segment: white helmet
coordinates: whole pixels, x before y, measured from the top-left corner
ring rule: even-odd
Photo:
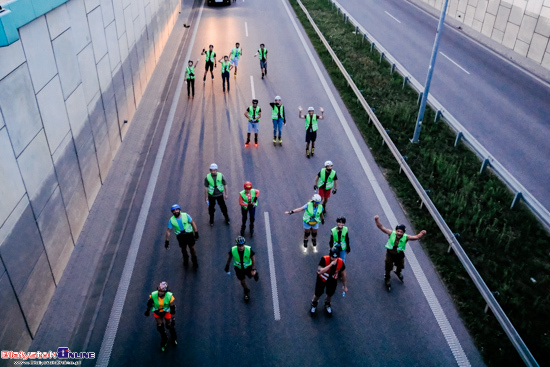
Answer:
[[[328,160],[324,163],[325,167],[328,166],[333,166],[333,162],[329,160]]]
[[[211,171],[212,170],[216,170],[218,169],[218,165],[214,163],[213,162],[210,166]]]
[[[320,195],[318,194],[314,194],[312,198],[312,201],[316,203],[321,203],[321,199],[322,200]]]
[[[314,107],[308,107],[308,111],[314,111]]]
[[[281,97],[277,95],[275,98],[275,100],[281,100]]]

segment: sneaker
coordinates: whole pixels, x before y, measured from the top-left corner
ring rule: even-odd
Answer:
[[[264,74],[262,72],[262,79],[264,79]]]
[[[212,81],[214,81],[214,77],[212,77]]]
[[[317,244],[316,240],[312,240],[312,243],[313,247],[316,247]]]
[[[203,81],[204,85],[206,82],[204,79]]]
[[[310,156],[309,149],[306,149],[306,155],[309,160]]]
[[[314,149],[312,146],[311,153],[312,158],[314,155]]]
[[[403,274],[400,272],[399,273],[395,272],[395,273],[401,282],[405,281],[404,280]]]
[[[325,309],[326,313],[330,316],[332,315],[332,309],[330,303],[325,303]]]
[[[273,141],[274,145],[277,141],[277,140],[275,136],[274,135]]]
[[[248,302],[250,300],[250,296],[249,295],[250,291],[249,289],[245,289],[244,292],[244,298],[245,302]]]
[[[311,314],[315,314],[316,313],[317,305],[318,304],[314,304],[312,301],[310,312]]]
[[[308,244],[308,240],[304,240],[303,244],[304,248],[307,248]]]
[[[250,143],[250,140],[247,140],[245,144],[245,147],[248,147]]]
[[[258,147],[258,143],[256,142],[254,143],[255,147]]]
[[[282,144],[282,139],[283,138],[279,137],[279,144],[283,145]]]

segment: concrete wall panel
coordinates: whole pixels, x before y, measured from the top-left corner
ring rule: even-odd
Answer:
[[[0,158],[0,181],[2,184],[0,187],[0,228],[25,194],[25,189],[23,181],[20,175],[19,168],[10,143],[8,133],[6,128],[0,129]]]
[[[105,26],[109,25],[114,19],[114,12],[113,7],[112,0],[101,0],[100,2],[102,14],[103,16],[103,22]],[[114,0],[117,1],[119,0]]]
[[[514,49],[516,40],[517,39],[517,35],[519,32],[519,26],[515,24],[509,22],[506,29],[503,41],[503,45],[511,49]]]
[[[120,38],[126,31],[125,23],[124,12],[122,1],[117,0],[113,2],[113,7],[115,19],[115,21],[117,29],[117,38]]]
[[[123,121],[128,119],[127,106],[126,93],[122,71],[122,66],[121,66],[113,72],[113,86],[115,94],[115,99],[118,117],[118,121],[121,132],[123,128]]]
[[[29,69],[35,92],[36,93],[42,89],[57,73],[57,71],[45,16],[41,16],[32,22],[20,28],[19,30]]]
[[[487,9],[487,13],[491,14],[495,16],[496,16],[497,13],[500,5],[500,0],[489,0],[488,6]]]
[[[534,17],[538,17],[541,11],[541,9],[543,5],[543,0],[529,0],[526,7],[525,11],[526,15],[528,15]]]
[[[104,57],[107,52],[107,44],[105,39],[103,19],[101,9],[99,6],[88,14],[88,22],[93,45],[94,56],[95,58],[96,64]]]
[[[59,79],[56,75],[36,96],[51,154],[53,154],[66,135],[70,128],[69,122],[65,108],[64,99]]]
[[[535,27],[536,27],[537,19],[533,18],[529,16],[524,16],[522,22],[518,36],[518,40],[520,40],[528,44],[530,43],[533,36]]]
[[[523,56],[527,56],[527,53],[529,48],[529,44],[517,39],[514,47],[514,51]]]
[[[14,151],[17,157],[23,150],[42,128],[42,125],[27,64],[23,64],[6,77],[0,81],[0,105]]]
[[[78,53],[91,42],[85,8],[84,4],[84,0],[72,0],[67,3],[67,7],[70,17],[72,34],[73,38],[73,45],[76,53]]]
[[[0,129],[2,129],[5,125],[4,119],[2,115],[1,108],[0,111]]]
[[[28,278],[24,288],[19,294],[19,298],[21,303],[21,307],[24,313],[32,336],[34,336],[46,311],[55,290],[55,285],[46,253],[42,250],[41,255]]]
[[[67,8],[66,4],[63,4],[45,15],[50,35],[50,39],[53,40],[68,29],[69,29],[71,25]]]
[[[26,326],[24,317],[18,305],[16,296],[11,285],[7,272],[0,261],[0,300],[2,300],[2,306],[4,314],[10,316],[0,318],[0,345],[2,345],[2,350],[15,350],[13,351],[26,350],[30,345],[32,340]]]
[[[104,108],[100,94],[97,94],[88,106],[90,125],[92,129],[99,168],[102,181],[104,181],[106,177],[112,161],[112,156],[109,142],[108,133],[105,117]]]
[[[531,42],[527,56],[528,57],[538,63],[541,63],[545,52],[546,47],[549,41],[547,37],[535,33]]]
[[[57,188],[52,195],[37,221],[44,245],[46,253],[50,263],[55,283],[58,285],[66,265],[74,248],[73,242],[65,208],[59,188]]]
[[[115,70],[115,68],[119,65],[121,61],[118,41],[116,28],[116,24],[117,23],[113,22],[105,28],[106,40],[108,48],[109,59],[110,63],[111,71]]]
[[[38,217],[58,184],[54,171],[53,163],[50,154],[45,134],[43,129],[31,142],[17,159],[18,164],[35,216]]]
[[[100,0],[85,0],[85,4],[86,12],[89,13],[95,9],[100,5]]]
[[[64,100],[66,100],[81,82],[80,70],[77,57],[76,51],[73,44],[73,36],[72,38],[73,29],[71,28],[52,41],[53,48],[62,89]]]
[[[132,12],[132,8],[131,6],[124,8],[124,16],[126,28],[126,34],[128,45],[130,49],[132,48],[135,41],[134,35],[133,22]]]
[[[506,29],[507,22],[510,14],[511,9],[503,6],[500,6],[497,15],[494,25],[494,28],[502,32],[504,32]]]
[[[65,207],[72,236],[72,238],[76,241],[83,227],[89,211],[83,184],[78,160],[73,140],[70,132],[65,138],[56,152],[52,157],[61,193]]]
[[[103,103],[105,110],[105,115],[109,138],[109,141],[111,149],[111,159],[114,159],[119,146],[120,146],[121,140],[120,130],[118,120],[116,105],[114,95],[109,98],[103,99]]]
[[[97,66],[97,70],[100,88],[102,96],[111,98],[114,93],[111,82],[112,78],[110,66],[109,58],[106,54],[105,57],[98,62]]]
[[[541,12],[537,22],[537,25],[535,29],[535,32],[541,35],[546,37],[550,37],[550,7],[544,7],[541,10]]]
[[[21,42],[21,40],[19,40],[8,46],[4,47],[0,47],[0,80],[5,77],[20,65],[25,62],[25,56]]]
[[[86,103],[87,105],[92,101],[95,96],[99,91],[99,84],[97,75],[96,64],[94,60],[94,57],[92,44],[88,44],[77,56],[78,62],[80,68],[80,72]]]

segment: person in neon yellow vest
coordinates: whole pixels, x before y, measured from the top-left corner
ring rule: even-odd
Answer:
[[[233,260],[234,267],[236,275],[242,286],[244,291],[244,298],[245,302],[248,302],[250,298],[249,294],[250,290],[246,284],[245,277],[252,278],[253,276],[255,281],[259,281],[259,275],[255,266],[255,254],[250,246],[245,246],[246,242],[245,238],[242,236],[238,236],[235,241],[236,243],[228,253],[228,259],[225,268],[225,272],[230,276],[229,267],[231,260]]]
[[[216,58],[216,54],[213,49],[214,49],[214,45],[209,45],[209,49],[207,50],[203,49],[201,55],[205,55],[206,57],[205,70],[203,78],[203,83],[205,83],[206,79],[207,72],[210,70],[212,80],[213,82],[214,78],[213,69],[217,67]]]
[[[274,145],[276,144],[277,132],[278,130],[278,135],[279,143],[282,147],[282,137],[281,137],[283,126],[284,124],[286,127],[286,119],[284,106],[281,103],[281,97],[276,95],[275,99],[275,103],[271,102],[270,105],[272,109],[272,113],[273,131],[273,141]]]
[[[264,79],[264,74],[266,77],[267,73],[267,56],[268,52],[266,48],[265,50],[265,46],[262,42],[262,44],[260,44],[260,48],[258,51],[254,56],[255,57],[259,56],[260,66],[262,74],[262,79]]]
[[[395,273],[402,282],[404,280],[402,272],[404,268],[406,243],[410,241],[416,241],[422,238],[427,233],[425,229],[416,235],[409,235],[405,234],[406,226],[402,224],[397,225],[394,231],[383,226],[379,219],[378,214],[374,218],[377,227],[383,232],[390,236],[385,246],[386,247],[385,268],[385,283],[389,290],[391,289],[390,274],[395,265],[396,268]]]
[[[325,168],[321,169],[316,178],[314,186],[314,190],[318,190],[319,194],[323,200],[324,211],[326,216],[327,212],[326,205],[331,193],[331,188],[333,194],[336,194],[337,190],[338,179],[335,170],[333,170],[333,164],[330,160],[325,162]]]
[[[248,127],[247,140],[245,144],[245,148],[249,146],[251,133],[254,132],[255,136],[255,145],[257,148],[258,144],[259,121],[261,117],[261,109],[258,105],[258,100],[253,98],[252,102],[252,106],[248,107],[245,111],[244,115],[248,121]]]
[[[175,233],[183,256],[183,262],[184,266],[188,265],[189,256],[187,252],[187,247],[189,247],[192,258],[193,265],[195,269],[198,268],[197,256],[195,246],[195,241],[199,239],[199,234],[195,223],[189,215],[181,212],[181,208],[177,203],[171,206],[171,211],[173,215],[168,222],[168,227],[165,234],[165,248],[169,250],[169,237],[173,229]]]
[[[197,60],[194,64],[192,60],[188,60],[188,65],[186,68],[186,79],[187,87],[188,99],[191,95],[191,90],[192,92],[192,97],[194,97],[195,93],[195,69],[196,63],[197,65],[199,61],[197,58]]]
[[[305,119],[306,139],[305,137],[306,145],[306,155],[309,160],[310,156],[309,146],[311,141],[311,157],[315,156],[314,155],[315,142],[316,140],[318,127],[317,120],[324,120],[324,109],[320,106],[321,116],[315,114],[314,107],[308,107],[308,114],[302,116],[302,108],[303,107],[299,106],[299,119]]]
[[[221,62],[221,65],[222,81],[223,91],[225,94],[225,85],[227,81],[227,90],[229,93],[230,89],[230,71],[233,67],[234,66],[230,64],[229,58],[228,56],[224,56],[218,61]]]
[[[349,234],[347,225],[345,226],[346,222],[346,218],[342,216],[337,218],[336,221],[337,224],[336,227],[332,228],[330,236],[329,245],[330,249],[336,249],[339,257],[345,262],[346,260],[346,255],[351,251],[350,244]]]
[[[230,56],[230,61],[232,65],[233,65],[235,69],[234,76],[236,79],[238,65],[240,58],[242,55],[242,48],[240,48],[240,43],[236,42],[236,47],[231,49]]]
[[[230,218],[229,218],[225,201],[228,197],[227,186],[224,176],[218,171],[218,165],[213,162],[210,166],[210,173],[206,177],[204,182],[205,190],[204,188],[205,197],[205,201],[208,206],[208,208],[210,219],[210,226],[214,225],[215,204],[217,202],[225,218],[226,225],[230,225]]]
[[[337,287],[338,279],[342,279],[344,292],[348,291],[347,285],[346,266],[342,259],[338,257],[337,249],[333,248],[329,253],[330,254],[322,257],[318,265],[315,290],[311,304],[310,314],[315,315],[320,297],[326,292],[325,311],[328,316],[332,316],[331,299],[335,292]]]
[[[149,318],[151,310],[153,312],[157,326],[157,330],[161,335],[161,351],[163,352],[167,349],[168,339],[165,327],[165,323],[170,333],[173,345],[177,347],[177,335],[175,327],[175,322],[176,306],[174,302],[174,298],[172,293],[168,288],[168,284],[164,281],[156,288],[158,289],[150,294],[147,304],[147,308],[144,315]]]
[[[254,233],[255,211],[258,204],[258,199],[260,191],[256,189],[253,189],[253,184],[249,181],[244,182],[244,189],[239,194],[239,203],[241,207],[242,219],[242,224],[240,234],[242,236],[244,236],[248,214],[250,217],[250,236],[252,237]]]
[[[306,251],[308,244],[308,240],[310,233],[312,236],[312,243],[315,248],[317,241],[316,243],[317,232],[320,221],[324,226],[324,209],[321,203],[321,197],[317,194],[315,194],[310,201],[303,206],[286,212],[284,213],[290,215],[297,212],[305,211],[303,218],[304,238],[303,247],[304,245],[304,251]]]

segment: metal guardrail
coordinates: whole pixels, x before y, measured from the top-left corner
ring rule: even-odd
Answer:
[[[503,329],[527,366],[538,366],[538,364],[506,315],[470,260],[453,233],[441,215],[393,142],[371,108],[368,104],[342,64],[300,0],[296,0],[306,15],[309,21],[348,83],[351,88],[357,96],[359,102],[368,114],[370,119],[379,132],[388,147],[399,164],[401,169],[406,175],[429,212],[467,272],[482,296],[485,300]],[[358,27],[360,27],[357,22],[340,8],[340,10]],[[389,54],[379,46],[380,53],[389,59]],[[333,2],[337,6],[341,6],[334,0],[328,0]],[[364,29],[360,28],[363,34],[367,34]],[[396,61],[393,65],[401,66]],[[463,130],[462,134],[465,135],[467,132]]]
[[[428,97],[428,103],[436,112],[436,119],[442,117],[457,134],[455,142],[455,147],[461,139],[482,159],[481,172],[487,167],[491,167],[494,173],[502,179],[515,194],[514,198],[511,204],[511,210],[518,202],[521,198],[525,203],[538,218],[542,222],[550,229],[550,212],[495,158],[467,131],[453,115],[446,111],[440,102],[431,94]],[[414,89],[420,94],[424,93],[424,88],[385,48],[380,45],[376,39],[361,26],[341,5],[337,0],[329,0],[356,28],[356,30],[360,32],[369,40],[372,48],[376,47],[382,56],[390,63],[392,71],[397,70]]]

